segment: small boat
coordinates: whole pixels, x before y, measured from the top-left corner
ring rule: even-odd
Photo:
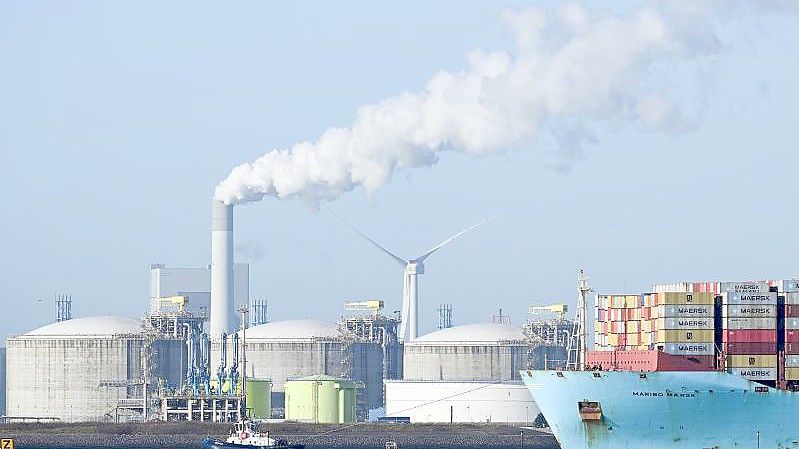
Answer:
[[[303,444],[292,443],[284,439],[270,437],[268,432],[260,433],[253,425],[251,421],[247,420],[243,420],[236,423],[228,438],[224,441],[211,438],[206,438],[203,442],[203,449],[232,449],[236,448],[245,449],[257,449],[261,448],[270,449],[304,449],[305,445]]]

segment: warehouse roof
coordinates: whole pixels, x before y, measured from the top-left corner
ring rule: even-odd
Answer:
[[[49,337],[72,336],[88,337],[99,336],[106,336],[122,334],[136,334],[141,333],[140,321],[129,318],[118,316],[91,316],[52,323],[33,330],[23,335],[23,337]]]
[[[301,319],[297,320],[288,320],[271,322],[256,326],[247,329],[246,336],[247,340],[254,339],[281,340],[307,340],[317,338],[339,338],[341,335],[335,323],[323,321],[306,319]]]
[[[436,331],[419,337],[409,344],[468,344],[491,343],[514,341],[525,341],[525,334],[518,328],[506,324],[492,323],[478,323],[458,326]]]

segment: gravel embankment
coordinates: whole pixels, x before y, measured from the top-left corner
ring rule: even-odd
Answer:
[[[487,448],[497,448],[554,449],[558,447],[554,437],[546,432],[498,424],[458,424],[452,425],[412,424],[389,424],[321,425],[297,423],[275,423],[261,426],[262,428],[291,441],[305,443],[309,449],[354,447],[359,448],[383,448],[388,440],[396,442],[400,449]],[[194,423],[101,424],[0,424],[0,436],[14,438],[17,447],[25,448],[199,448],[201,439],[210,436],[221,438],[227,435],[229,424]]]

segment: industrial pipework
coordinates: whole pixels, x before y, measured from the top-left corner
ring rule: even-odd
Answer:
[[[217,387],[217,394],[222,394],[223,386],[225,381],[227,377],[226,365],[227,353],[227,334],[224,332],[222,332],[220,342],[220,362],[218,366],[217,373],[217,378],[218,382]]]

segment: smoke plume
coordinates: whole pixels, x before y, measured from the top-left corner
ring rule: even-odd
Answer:
[[[511,51],[474,50],[468,54],[468,68],[462,71],[441,71],[433,75],[422,92],[406,92],[358,109],[354,123],[348,128],[330,128],[314,141],[303,141],[288,149],[274,149],[251,163],[240,164],[216,187],[215,198],[228,204],[257,201],[266,196],[304,199],[314,204],[323,199],[333,199],[360,186],[370,195],[386,184],[396,170],[436,165],[439,152],[450,151],[479,155],[510,149],[534,141],[542,131],[551,133],[553,140],[564,148],[564,163],[557,169],[564,170],[585,151],[582,145],[596,143],[596,139],[584,123],[619,123],[662,132],[683,132],[697,127],[701,113],[698,74],[703,63],[711,59],[722,47],[717,31],[718,21],[736,9],[794,8],[797,1],[780,0],[746,3],[730,0],[673,0],[653,3],[622,15],[591,10],[576,3],[549,10],[537,9],[504,12],[501,17],[515,38],[515,48]]]

